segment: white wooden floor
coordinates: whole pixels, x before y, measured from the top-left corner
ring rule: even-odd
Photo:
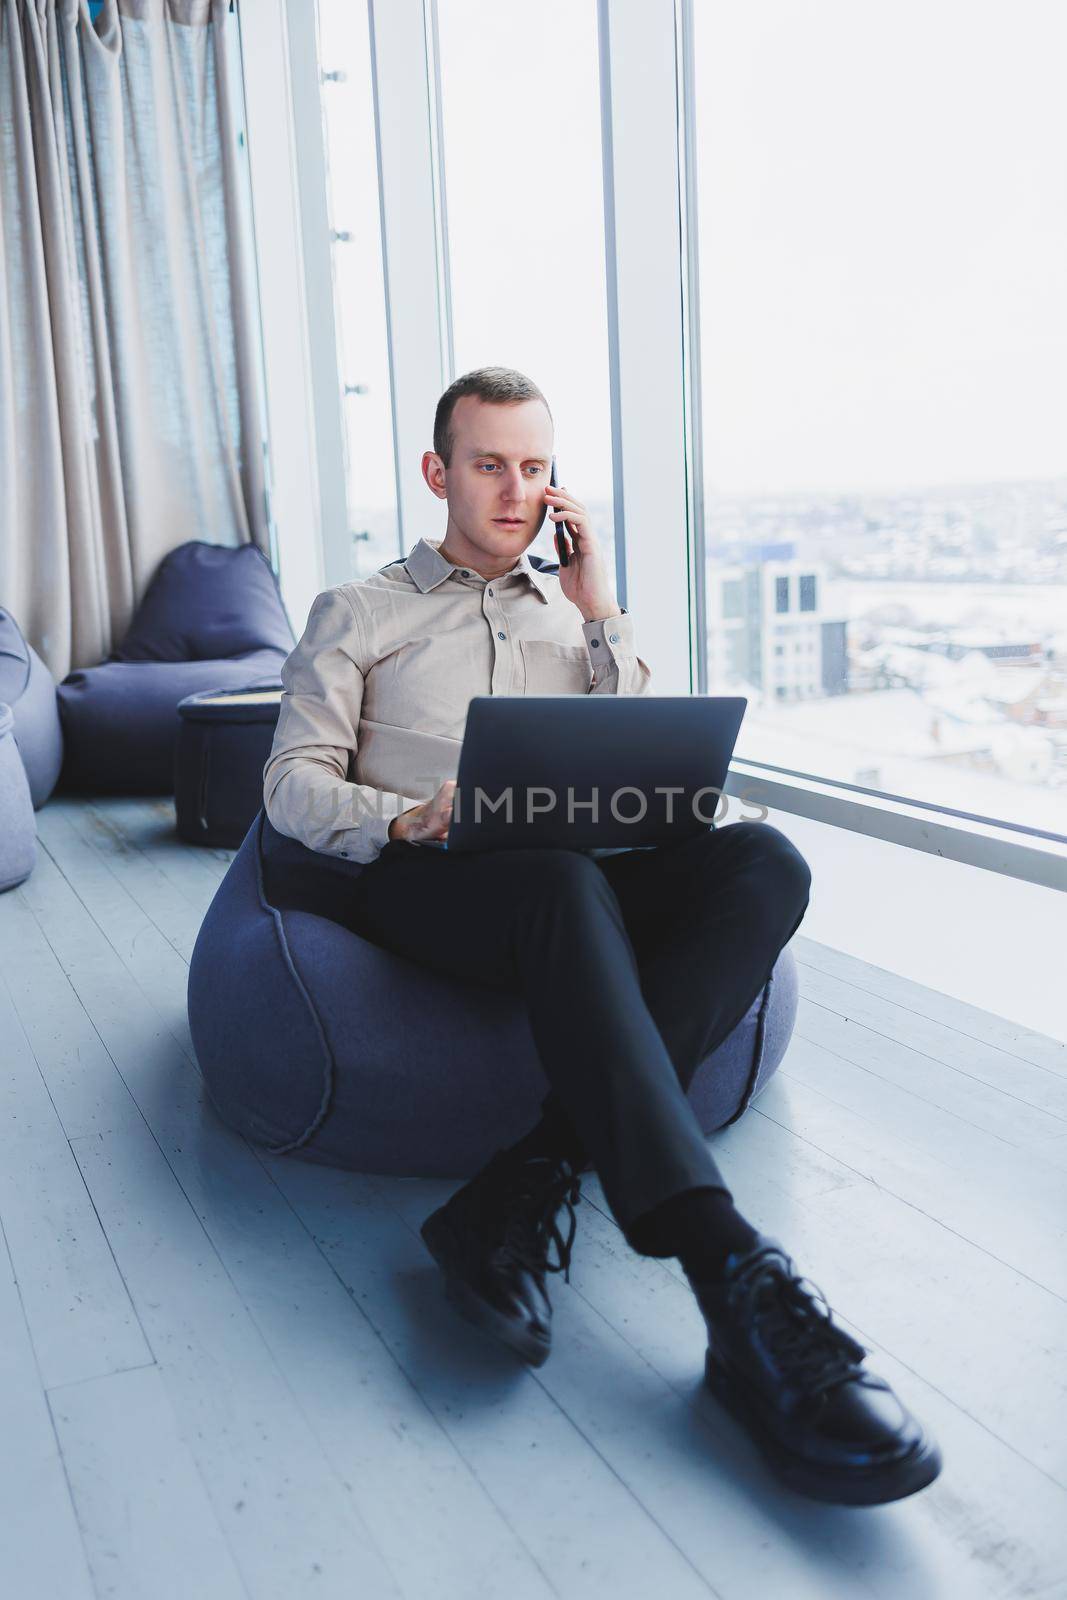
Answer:
[[[204,1109],[185,1019],[186,966],[201,917],[230,858],[177,843],[169,803],[52,801],[38,817],[42,858],[29,882],[0,898],[0,1100],[5,1134],[0,1189],[0,1593],[8,1600],[385,1597],[523,1600],[544,1595],[737,1600],[925,1600],[1067,1595],[1066,1340],[1067,1053],[1061,1045],[797,936],[803,996],[797,1031],[779,1075],[750,1114],[714,1144],[744,1210],[784,1242],[941,1441],[947,1466],[937,1485],[902,1505],[863,1511],[819,1507],[778,1490],[700,1385],[703,1328],[676,1266],[631,1255],[588,1181],[569,1288],[555,1280],[555,1353],[537,1374],[520,1367],[452,1315],[416,1229],[448,1185],[360,1178],[254,1152]]]

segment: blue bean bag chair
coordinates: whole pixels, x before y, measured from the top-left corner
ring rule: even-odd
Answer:
[[[39,809],[50,796],[58,779],[63,757],[63,745],[55,682],[49,669],[29,644],[11,614],[0,607],[0,701],[10,706],[14,721],[14,736],[29,784],[34,810]]]
[[[237,690],[277,684],[282,663],[293,647],[294,637],[273,572],[264,555],[252,544],[231,548],[191,540],[170,553],[160,565],[120,647],[100,666],[73,671],[57,689],[65,746],[62,782],[64,789],[84,793],[133,794],[173,794],[179,701],[210,690]]]
[[[13,888],[26,879],[36,863],[36,831],[29,782],[13,735],[14,719],[11,709],[5,704],[0,704],[0,892]]]
[[[224,1121],[249,1139],[272,1150],[365,1172],[408,1176],[467,1177],[537,1120],[547,1087],[520,998],[437,974],[364,940],[327,916],[272,907],[265,888],[265,875],[282,862],[286,871],[313,853],[275,831],[262,812],[253,823],[210,906],[192,954],[188,985],[189,1023],[205,1086]],[[710,1133],[738,1117],[782,1060],[797,1014],[797,974],[788,946],[743,1021],[698,1069],[689,1094],[703,1131]],[[358,864],[318,855],[334,872],[339,903],[349,891]],[[345,1104],[359,1106],[358,1117],[338,1111],[334,1090],[343,1083]]]

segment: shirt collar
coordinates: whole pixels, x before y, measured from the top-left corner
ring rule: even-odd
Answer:
[[[455,573],[461,571],[440,554],[439,545],[422,537],[403,563],[407,572],[422,594],[438,586]],[[524,574],[542,601],[547,604],[549,600],[546,576],[531,564],[528,553],[524,551],[510,571]]]
[[[421,592],[425,593],[436,587],[452,574],[456,569],[440,555],[436,546],[423,537],[416,545],[406,559],[404,565],[409,575]]]

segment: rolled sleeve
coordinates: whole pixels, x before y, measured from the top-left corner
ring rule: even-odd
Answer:
[[[591,693],[642,694],[648,692],[651,679],[650,667],[637,655],[633,619],[627,611],[610,618],[582,623],[582,628],[594,675]]]
[[[281,670],[283,694],[272,750],[264,769],[264,810],[275,829],[312,849],[363,863],[372,862],[386,845],[391,819],[420,801],[348,781],[349,762],[355,757],[364,681],[360,632],[355,610],[343,592],[334,589],[316,597],[303,635]]]
[[[369,817],[365,823],[347,831],[344,836],[343,845],[339,853],[359,862],[368,863],[377,856],[389,841],[389,828],[394,817],[400,811],[420,802],[414,801],[403,801],[395,812],[385,813],[380,817]]]

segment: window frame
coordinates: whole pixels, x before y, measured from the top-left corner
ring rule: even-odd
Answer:
[[[702,478],[700,324],[691,0],[598,0],[618,596],[638,619],[640,643],[656,667],[656,693],[707,693],[704,671],[707,598]],[[434,403],[452,377],[451,300],[441,135],[436,0],[370,0],[396,458],[398,520],[404,549],[414,543],[423,496],[420,460]],[[726,793],[758,783],[777,809],[1057,889],[1067,890],[1067,838],[994,819],[968,820],[954,809],[736,758]],[[293,136],[284,170],[255,150],[259,139],[280,150],[251,101],[278,119],[277,104],[254,80],[264,72],[279,86],[278,47],[263,35],[287,33],[281,0],[240,0],[258,47],[245,53],[253,187],[260,252],[266,237],[314,263],[317,242],[299,238],[301,184],[322,185],[322,175],[302,170],[315,159],[313,138]],[[317,537],[305,497],[296,523],[296,494],[278,492],[284,478],[313,484],[318,508],[330,422],[309,403],[298,427],[275,427],[275,413],[297,416],[274,392],[300,366],[291,353],[266,365],[272,436],[287,442],[274,461],[280,569],[284,584],[301,560],[337,583],[330,538]],[[303,272],[299,316],[289,302],[288,320],[304,323],[305,395],[337,394],[336,352],[315,323],[333,304],[310,305]],[[284,52],[293,80],[285,97],[292,122],[314,119],[321,150],[320,114],[302,50]],[[263,294],[266,349],[288,337],[267,304],[280,305],[279,286],[268,281]],[[283,277],[273,262],[264,278]]]

